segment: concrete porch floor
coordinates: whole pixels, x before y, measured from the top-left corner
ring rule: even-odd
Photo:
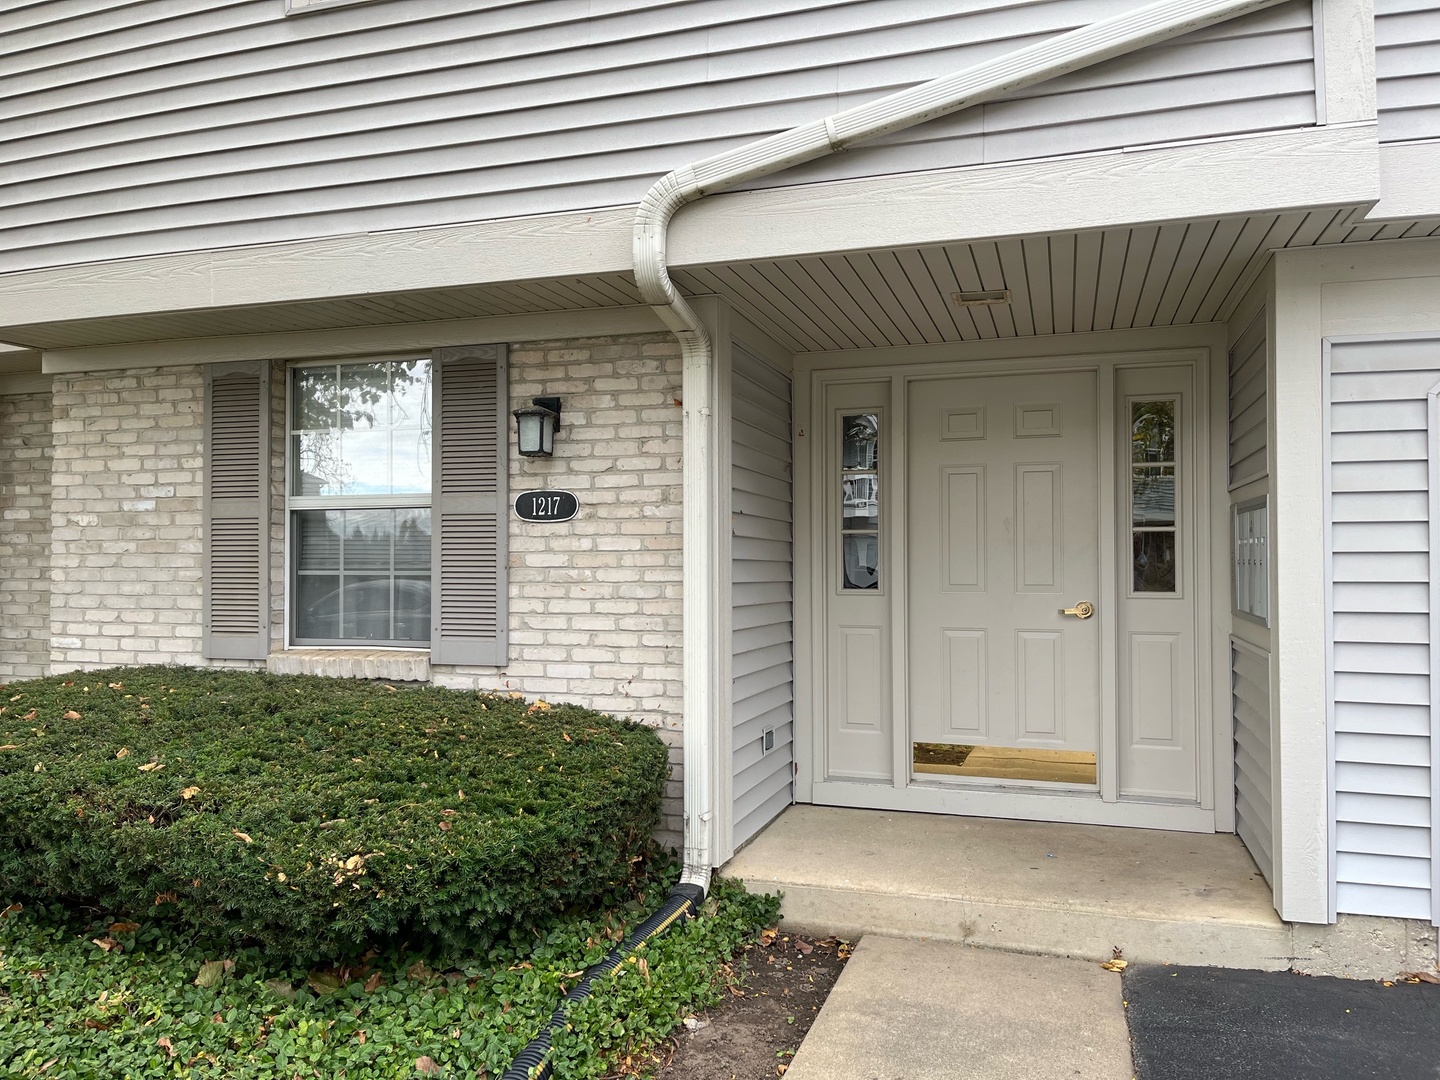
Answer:
[[[723,875],[742,878],[753,892],[783,892],[782,913],[788,929],[853,939],[873,933],[962,942],[1013,951],[1106,960],[1117,947],[1129,961],[1279,970],[1292,965],[1292,929],[1274,913],[1270,889],[1236,836],[793,805],[720,870]]]

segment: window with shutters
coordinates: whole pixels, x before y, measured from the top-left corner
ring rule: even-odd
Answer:
[[[381,645],[423,647],[431,641],[433,539],[431,519],[432,371],[429,357],[378,362],[302,364],[290,371],[287,489],[290,639],[297,645]]]

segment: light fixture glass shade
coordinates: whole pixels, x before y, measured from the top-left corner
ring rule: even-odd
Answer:
[[[559,412],[537,404],[531,407],[517,410],[513,413],[517,422],[517,442],[520,455],[530,457],[549,457],[553,455],[554,437],[559,417]]]

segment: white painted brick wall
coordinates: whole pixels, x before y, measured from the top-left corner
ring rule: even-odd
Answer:
[[[50,621],[50,490],[52,439],[52,399],[49,393],[0,396],[0,681],[41,676],[48,670]]]

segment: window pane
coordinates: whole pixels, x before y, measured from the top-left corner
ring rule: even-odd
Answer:
[[[343,493],[351,475],[341,456],[339,432],[315,431],[296,434],[292,439],[292,494],[305,496],[337,495]]]
[[[872,470],[878,468],[878,416],[874,414],[845,415],[842,419],[843,444],[842,451],[842,470]]]
[[[386,429],[390,426],[389,389],[390,364],[344,365],[340,370],[340,383],[338,425],[344,430],[365,430]]]
[[[1149,467],[1135,467],[1132,471],[1132,524],[1138,527],[1171,526],[1175,524],[1175,501],[1176,481],[1174,466]]]
[[[337,369],[330,367],[296,369],[294,384],[294,430],[327,430],[335,426],[337,397]]]
[[[391,421],[396,428],[421,429],[428,433],[430,426],[430,366],[428,361],[411,361],[392,364]]]
[[[340,442],[342,465],[344,473],[340,494],[363,495],[390,494],[390,435],[388,430],[376,431],[343,431]]]
[[[431,603],[431,580],[427,577],[395,578],[395,624],[394,639],[404,641],[428,641],[430,637]]]
[[[305,511],[295,514],[296,542],[295,551],[296,567],[300,572],[317,571],[340,571],[340,539],[344,524],[342,511]]]
[[[842,528],[848,529],[878,530],[878,476],[874,473],[848,475],[843,481]]]
[[[872,534],[847,534],[842,537],[843,583],[844,589],[878,589],[879,536]]]
[[[395,570],[429,571],[431,567],[432,544],[430,510],[395,510]]]
[[[1134,532],[1133,537],[1133,591],[1137,593],[1171,593],[1176,592],[1175,535],[1172,531]]]
[[[430,432],[426,431],[400,429],[394,432],[391,465],[392,476],[391,485],[392,494],[421,494],[430,492]]]
[[[338,575],[310,575],[302,574],[297,577],[294,596],[295,620],[295,633],[297,638],[334,639],[339,637],[340,580]]]
[[[388,576],[346,575],[340,597],[340,636],[345,639],[362,640],[388,640],[390,636],[391,598],[391,580]]]
[[[1171,400],[1132,403],[1132,462],[1175,462],[1175,402]]]
[[[388,572],[392,565],[393,510],[351,510],[345,512],[344,568],[347,572],[359,570],[380,570]]]

